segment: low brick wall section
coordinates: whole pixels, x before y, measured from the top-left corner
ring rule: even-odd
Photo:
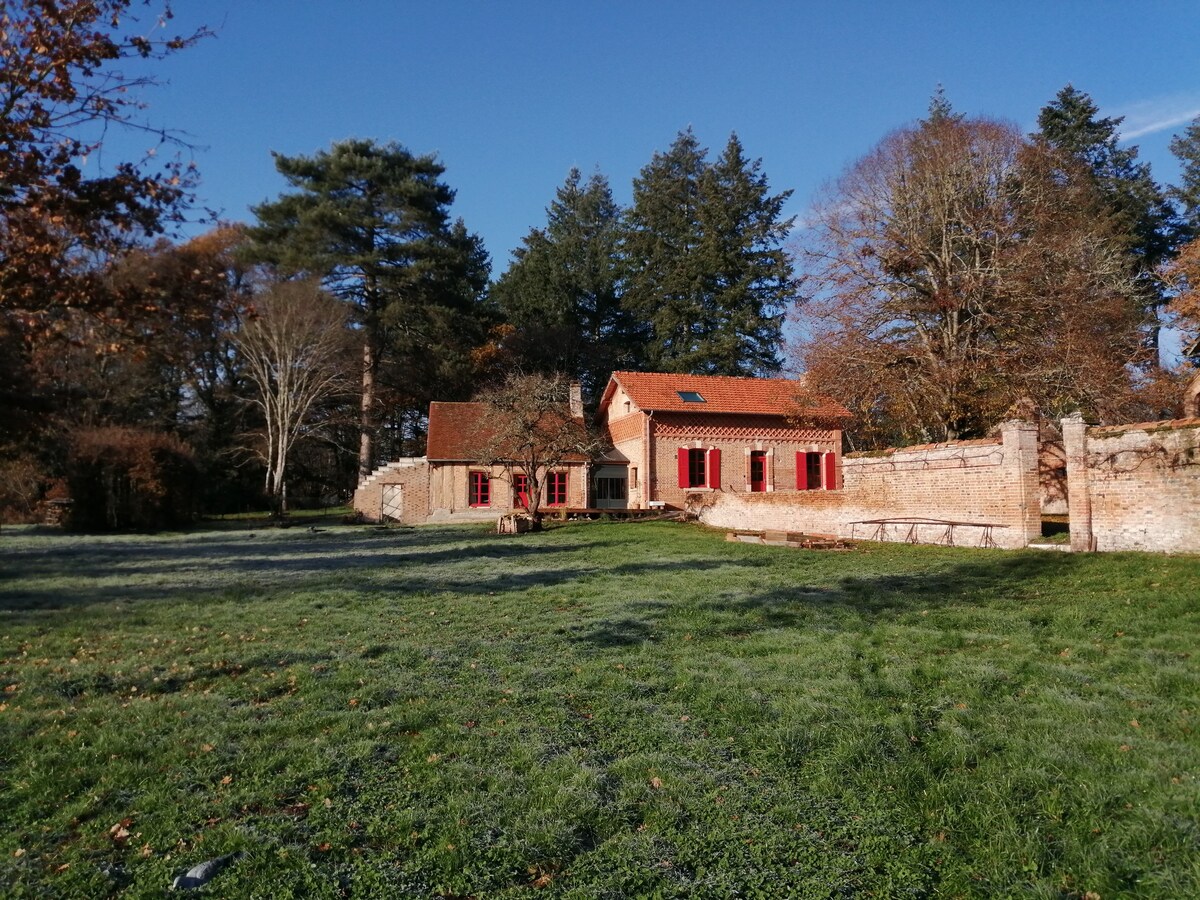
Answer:
[[[1079,417],[1063,421],[1068,464],[1072,550],[1137,550],[1200,553],[1200,418],[1115,426],[1087,427]]]
[[[923,445],[879,454],[843,457],[843,489],[832,491],[777,491],[773,493],[721,493],[689,495],[688,504],[706,525],[734,530],[799,532],[836,535],[843,538],[1019,548],[1041,535],[1037,426],[1029,422],[1008,422],[1001,426],[1001,438]]]

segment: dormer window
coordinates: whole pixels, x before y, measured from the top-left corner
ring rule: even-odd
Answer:
[[[706,403],[705,399],[698,391],[676,391],[681,400],[686,403]]]

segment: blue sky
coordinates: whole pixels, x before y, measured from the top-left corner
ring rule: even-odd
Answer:
[[[1200,109],[1200,6],[1191,2],[1041,0],[994,2],[651,2],[502,2],[332,0],[176,0],[174,30],[207,23],[217,36],[154,67],[163,85],[146,94],[150,121],[189,133],[203,180],[199,198],[231,220],[250,220],[249,206],[277,196],[284,187],[269,153],[310,154],[349,136],[400,142],[416,153],[436,152],[447,170],[445,180],[459,192],[452,211],[483,237],[498,276],[528,228],[544,224],[544,209],[572,166],[606,173],[620,202],[626,202],[636,172],[688,125],[715,155],[735,130],[751,157],[760,157],[773,189],[795,191],[787,211],[802,218],[815,191],[896,127],[922,116],[937,84],[960,112],[1004,118],[1032,131],[1038,111],[1068,81],[1093,96],[1105,115],[1126,115],[1125,131],[1162,182],[1177,175],[1166,145]],[[106,153],[130,154],[146,138],[123,136]]]

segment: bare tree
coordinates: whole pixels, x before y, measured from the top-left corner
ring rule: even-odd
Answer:
[[[576,386],[564,375],[512,374],[500,385],[485,392],[478,398],[485,408],[479,424],[477,462],[489,466],[503,466],[510,484],[516,474],[527,478],[527,510],[533,520],[535,531],[541,527],[542,507],[549,474],[568,462],[588,460],[604,445],[589,429],[583,417]]]
[[[276,283],[256,299],[252,316],[237,334],[236,341],[245,376],[255,389],[252,402],[260,409],[263,421],[261,437],[254,449],[266,466],[266,489],[278,514],[287,513],[286,468],[291,451],[298,441],[320,429],[325,424],[315,416],[323,404],[350,390],[348,355],[350,346],[345,305],[321,289],[315,280]]]
[[[857,436],[866,445],[908,440],[943,440],[982,434],[1015,402],[1027,396],[1048,413],[1119,406],[1131,396],[1131,373],[1143,354],[1137,329],[1142,322],[1130,269],[1104,208],[1075,163],[1044,145],[1027,140],[1011,124],[943,115],[893,133],[843,175],[818,206],[812,240],[803,249],[809,297],[800,312],[807,335],[798,354],[811,387],[845,403],[863,424]]]

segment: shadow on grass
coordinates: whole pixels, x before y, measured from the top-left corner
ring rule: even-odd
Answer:
[[[591,532],[585,536],[548,531],[541,535],[497,536],[475,527],[410,529],[331,529],[195,533],[184,536],[87,536],[27,531],[6,553],[0,568],[0,610],[12,622],[19,613],[37,617],[98,604],[118,604],[134,610],[140,603],[188,599],[245,603],[286,589],[364,594],[369,597],[445,593],[475,596],[558,586],[590,572],[592,563],[571,562],[573,554],[603,552],[615,542]]]
[[[925,572],[901,575],[845,576],[823,585],[801,583],[758,590],[722,591],[720,597],[705,593],[703,581],[698,582],[694,598],[678,602],[645,600],[626,605],[622,611],[636,610],[641,616],[618,615],[571,628],[571,641],[601,647],[618,647],[652,642],[674,627],[669,620],[685,608],[702,613],[706,620],[696,625],[711,634],[742,635],[755,628],[786,629],[812,627],[816,616],[863,623],[925,612],[940,607],[982,605],[998,601],[1020,601],[1027,598],[1035,585],[1049,587],[1077,571],[1084,560],[1066,555],[1035,552],[997,555],[978,558],[944,567],[932,566]],[[656,566],[633,564],[618,568],[622,572],[652,577]]]
[[[970,602],[1022,595],[1032,581],[1051,582],[1077,569],[1082,560],[1068,555],[1035,553],[972,554],[961,561],[931,555],[926,571],[913,574],[839,575],[855,557],[817,561],[812,569],[796,567],[797,582],[778,586],[778,574],[789,570],[788,558],[701,549],[706,559],[689,554],[629,560],[620,547],[648,546],[624,532],[614,535],[560,531],[518,538],[494,536],[480,529],[458,527],[403,530],[327,529],[256,533],[207,532],[179,538],[83,538],[58,534],[28,535],[8,548],[0,572],[0,611],[14,623],[22,616],[43,620],[59,611],[115,602],[134,610],[141,603],[182,599],[245,603],[286,590],[331,593],[319,605],[355,604],[385,598],[446,593],[473,597],[559,588],[581,580],[604,579],[588,590],[618,601],[607,618],[578,620],[569,630],[572,639],[607,648],[650,642],[680,610],[693,609],[724,616],[723,628],[740,632],[749,627],[800,627],[818,611],[873,616],[914,612],[941,604]],[[665,588],[683,599],[655,600]],[[731,574],[722,580],[705,574],[719,569]],[[776,582],[768,588],[754,589],[763,577]]]

